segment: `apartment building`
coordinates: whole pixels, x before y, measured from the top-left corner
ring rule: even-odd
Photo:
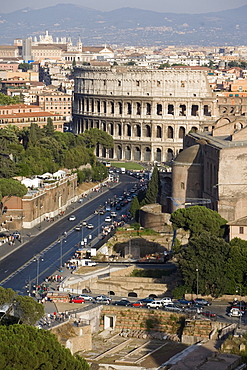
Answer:
[[[37,94],[36,99],[37,97],[37,104],[43,111],[48,112],[62,116],[64,120],[65,119],[71,118],[72,114],[72,99],[71,95],[58,91],[53,91],[55,92],[44,92]]]
[[[57,131],[63,132],[64,119],[61,115],[57,114],[49,113],[51,112],[42,111],[41,107],[37,106],[33,106],[24,104],[15,104],[17,105],[0,106],[0,128],[4,128],[10,125],[14,125],[21,129],[25,127],[29,127],[32,122],[37,123],[40,128],[44,128],[47,123],[48,118],[51,118],[53,120],[54,128]]]

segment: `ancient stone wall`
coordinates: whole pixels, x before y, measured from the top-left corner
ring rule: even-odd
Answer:
[[[151,70],[144,68],[110,67],[83,67],[75,69],[75,84],[73,124],[73,131],[77,134],[93,127],[99,128],[113,136],[114,140],[114,149],[107,151],[101,147],[97,149],[96,155],[103,158],[143,161],[155,161],[163,162],[172,160],[182,147],[183,138],[190,130],[195,131],[215,121],[216,104],[210,87],[205,72],[186,69],[176,70],[171,69],[159,70]]]

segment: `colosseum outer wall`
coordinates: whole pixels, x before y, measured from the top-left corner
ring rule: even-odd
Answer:
[[[77,134],[81,133],[90,128],[98,128],[112,135],[114,139],[114,149],[108,150],[102,147],[97,148],[96,155],[101,158],[120,160],[149,161],[169,162],[182,150],[183,137],[190,131],[202,130],[215,121],[216,113],[216,104],[210,87],[205,72],[200,70],[180,69],[153,70],[144,68],[128,67],[93,67],[87,66],[75,68],[75,87],[73,117],[73,131]]]

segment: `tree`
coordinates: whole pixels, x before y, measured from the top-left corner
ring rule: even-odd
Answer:
[[[34,325],[44,314],[44,306],[41,304],[35,301],[32,297],[24,296],[17,296],[16,298],[16,302],[14,308],[15,315],[17,315],[20,323],[30,325]]]
[[[172,213],[170,220],[172,223],[174,229],[182,228],[191,232],[191,236],[198,235],[204,231],[207,231],[214,235],[218,237],[223,237],[225,234],[225,229],[227,221],[220,216],[217,212],[209,209],[203,206],[191,206],[193,207],[179,209]]]
[[[18,69],[21,69],[23,73],[24,72],[27,72],[28,70],[32,70],[33,66],[32,68],[32,64],[28,63],[20,63],[18,67]]]
[[[27,296],[21,296],[11,289],[7,289],[0,287],[0,305],[7,306],[8,308],[4,315],[3,314],[0,320],[1,324],[4,323],[8,324],[8,323],[13,317],[17,318],[18,322],[29,325],[34,325],[44,314],[44,306],[36,301],[32,298]]]
[[[93,150],[96,146],[98,144],[102,145],[104,148],[108,149],[113,148],[114,144],[112,136],[105,132],[96,128],[92,128],[89,130],[85,130],[85,132],[84,133],[80,135],[83,139],[87,148],[93,148]]]
[[[99,182],[103,180],[107,177],[108,173],[107,169],[102,163],[98,162],[96,162],[96,165],[92,167],[92,181],[97,181]]]
[[[46,136],[53,136],[55,131],[52,119],[50,117],[47,119],[47,123],[44,127],[44,129]]]
[[[158,69],[162,69],[170,67],[170,64],[168,63],[163,63],[159,65]]]
[[[19,104],[20,102],[20,100],[18,96],[11,97],[6,95],[2,93],[0,93],[0,106],[3,105]]]
[[[198,293],[204,295],[210,294],[216,297],[221,295],[225,292],[228,281],[227,280],[227,265],[230,249],[229,244],[225,242],[222,238],[219,238],[207,232],[203,232],[198,236],[191,238],[186,248],[182,249],[180,253],[177,255],[179,268],[183,276],[184,284],[191,288],[192,291],[197,292],[197,283],[198,285]],[[198,269],[198,278],[197,273],[196,269]]]
[[[18,181],[13,179],[7,179],[1,178],[0,181],[0,202],[4,196],[5,197],[9,198],[12,196],[14,196],[22,198],[27,192],[27,188],[22,184]]]
[[[137,221],[138,221],[139,214],[140,204],[137,197],[135,196],[132,201],[130,207],[130,212],[132,217]]]
[[[64,348],[58,341],[54,334],[49,331],[36,328],[24,325],[19,325],[4,326],[0,326],[0,335],[1,339],[0,346],[0,369],[33,370],[38,370],[42,369],[49,370],[89,370],[89,364],[81,357],[72,355],[69,349]]]
[[[151,204],[156,203],[158,194],[159,192],[159,185],[160,187],[159,180],[159,172],[157,166],[155,166],[153,170],[152,176],[150,181],[149,182],[144,200],[141,202],[141,206],[145,205],[146,204]]]

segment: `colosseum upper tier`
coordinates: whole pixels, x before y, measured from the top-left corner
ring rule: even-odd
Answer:
[[[184,136],[191,131],[206,131],[215,121],[217,114],[217,106],[212,90],[209,85],[205,71],[185,69],[174,69],[154,70],[137,67],[98,67],[85,66],[75,68],[75,80],[73,122],[73,130],[75,134],[83,133],[86,129],[95,128],[101,129],[111,135],[114,140],[114,148],[109,150],[98,146],[96,154],[99,158],[121,160],[170,162],[182,148]]]

